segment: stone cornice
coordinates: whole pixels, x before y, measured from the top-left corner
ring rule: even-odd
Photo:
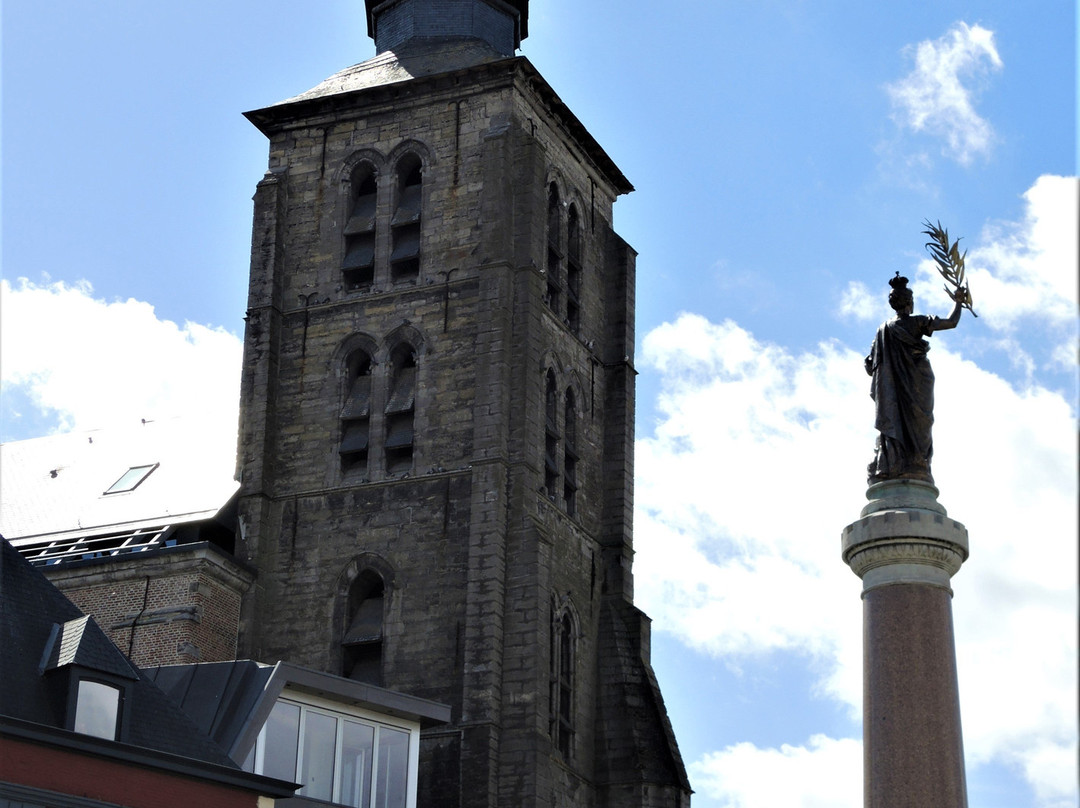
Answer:
[[[936,500],[937,489],[925,484],[914,486],[907,481],[899,481],[867,493],[870,502],[863,510],[862,518],[846,527],[842,534],[842,558],[864,582],[864,592],[881,585],[901,583],[923,584],[950,589],[949,582],[968,556],[968,535],[964,525],[949,517]]]

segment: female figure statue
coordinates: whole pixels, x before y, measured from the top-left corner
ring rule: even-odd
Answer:
[[[872,377],[871,394],[876,406],[875,425],[878,431],[875,457],[868,467],[869,484],[891,479],[914,479],[933,483],[930,466],[933,451],[931,433],[934,399],[934,375],[926,355],[930,347],[925,338],[937,331],[955,328],[968,295],[967,287],[959,287],[952,293],[955,307],[947,319],[923,315],[913,315],[913,295],[907,284],[909,280],[898,273],[889,282],[892,289],[888,302],[898,315],[880,326],[865,362],[866,371]]]

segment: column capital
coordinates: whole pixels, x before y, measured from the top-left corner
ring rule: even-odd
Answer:
[[[842,534],[842,558],[863,581],[863,593],[878,586],[900,583],[914,583],[936,586],[951,591],[949,581],[968,556],[968,535],[964,525],[948,517],[946,511],[937,501],[937,488],[927,483],[909,480],[897,480],[873,485],[867,492],[868,504],[862,509],[862,518],[846,527]]]

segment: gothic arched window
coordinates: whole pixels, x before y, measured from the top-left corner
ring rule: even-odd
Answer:
[[[386,460],[386,472],[398,473],[410,471],[412,466],[414,439],[414,418],[417,366],[415,349],[407,343],[401,343],[392,351],[389,385],[386,408],[386,426],[384,447]]]
[[[351,353],[346,361],[347,381],[345,402],[340,414],[341,424],[341,437],[339,449],[343,470],[367,468],[370,433],[370,410],[372,362],[370,357],[363,349]]]
[[[574,625],[569,609],[553,612],[551,632],[551,660],[550,683],[549,730],[553,744],[566,760],[572,756],[575,728],[574,715],[575,659],[576,647]]]
[[[370,288],[374,280],[374,263],[376,236],[376,212],[377,184],[373,168],[368,163],[361,163],[354,171],[350,182],[349,215],[344,229],[345,253],[342,268],[345,287],[349,290],[365,290]]]
[[[422,164],[419,157],[411,153],[406,155],[398,162],[396,172],[397,183],[394,214],[391,220],[392,247],[391,252],[391,282],[415,281],[419,276],[422,193]]]
[[[577,446],[577,412],[574,393],[572,389],[567,389],[564,404],[564,429],[563,433],[564,455],[563,475],[564,483],[564,502],[567,513],[573,516],[576,512],[576,498],[578,487],[576,468],[578,459]]]
[[[561,205],[557,185],[552,181],[548,191],[547,224],[546,303],[553,312],[559,315],[561,308],[561,274],[562,253],[561,226]]]
[[[580,220],[576,206],[571,204],[568,212],[567,227],[567,325],[574,334],[578,334],[580,329],[580,301],[582,277],[582,257]]]
[[[545,482],[544,486],[547,497],[554,503],[557,495],[559,475],[558,454],[559,436],[557,419],[559,400],[554,372],[549,369],[546,375],[545,404],[545,447],[544,464]]]
[[[342,649],[342,675],[351,679],[377,685],[382,685],[382,659],[384,608],[384,583],[382,578],[375,570],[367,569],[360,573],[349,588],[345,613],[347,622],[341,641]]]

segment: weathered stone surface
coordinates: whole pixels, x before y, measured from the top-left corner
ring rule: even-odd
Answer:
[[[243,608],[242,654],[343,673],[351,587],[366,568],[382,578],[381,680],[384,686],[452,705],[453,725],[424,734],[422,745],[420,804],[444,806],[564,805],[571,806],[687,805],[690,792],[648,660],[647,619],[631,605],[635,253],[611,229],[612,203],[630,185],[525,60],[520,57],[359,91],[317,93],[251,115],[270,139],[270,170],[256,192],[239,457],[242,482],[240,553],[258,569],[258,579]],[[567,609],[574,617],[572,735],[565,755],[552,740],[552,618]],[[405,339],[415,352],[412,462],[399,469],[388,452],[395,348]],[[372,358],[365,461],[347,465],[338,453],[350,384],[349,357],[362,348]],[[404,182],[397,169],[415,158],[422,166],[418,268],[405,279],[394,272],[395,217]],[[350,286],[343,272],[357,176],[376,177],[370,279]],[[572,205],[580,224],[579,277],[572,277],[568,224]],[[553,184],[559,199],[554,235],[549,229],[549,193]],[[548,421],[547,374],[554,376],[558,401]],[[579,282],[576,311],[569,307],[571,284]],[[567,424],[566,391],[572,391],[574,417]]]

